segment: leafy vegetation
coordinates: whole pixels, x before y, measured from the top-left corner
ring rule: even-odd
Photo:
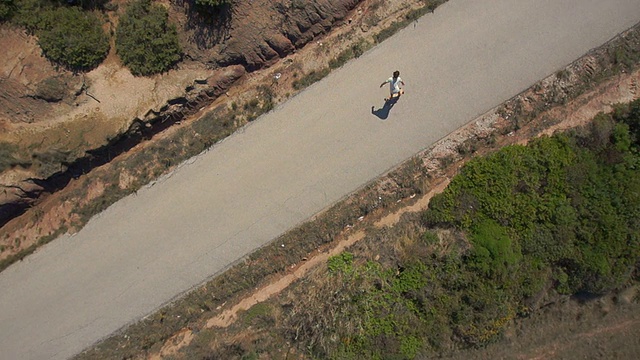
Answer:
[[[135,75],[150,75],[166,71],[181,59],[181,51],[175,26],[168,22],[168,13],[161,5],[152,4],[150,0],[138,0],[130,4],[120,19],[116,34],[116,49],[123,62],[131,71]]]
[[[334,273],[338,272],[343,273],[348,273],[352,271],[353,260],[354,256],[351,252],[344,252],[338,255],[333,256],[328,259],[328,269],[330,273]]]
[[[0,23],[9,19],[13,13],[15,9],[15,1],[13,0],[0,0]]]
[[[42,27],[42,20],[49,16],[47,12],[60,7],[76,7],[85,11],[97,10],[98,11],[104,10],[109,0],[72,0],[68,1],[54,0],[0,0],[0,2],[5,2],[12,5],[11,20],[16,24],[25,27],[29,32],[33,33],[37,30]]]
[[[93,13],[84,11],[77,7],[59,7],[54,9],[43,11],[37,27],[38,42],[45,56],[55,62],[73,70],[87,70],[93,68],[101,63],[108,53],[110,47],[108,37],[102,29],[100,20]]]
[[[109,50],[109,38],[102,28],[103,21],[93,12],[88,11],[76,6],[63,6],[56,1],[46,0],[0,0],[10,5],[7,15],[2,17],[3,10],[0,4],[0,19],[10,19],[15,23],[38,37],[38,42],[45,56],[53,62],[75,71],[92,69],[104,60]],[[88,8],[99,6],[100,2],[91,2],[87,1],[79,4]]]
[[[562,287],[570,293],[585,292],[596,294],[608,292],[626,281],[638,258],[640,246],[637,218],[640,214],[640,203],[637,195],[640,190],[639,158],[637,152],[637,130],[629,126],[637,122],[637,102],[625,109],[620,108],[615,116],[599,115],[587,129],[568,135],[559,135],[534,141],[528,147],[518,146],[508,147],[488,159],[480,159],[470,162],[444,193],[434,199],[425,218],[430,225],[452,226],[478,236],[478,224],[489,220],[494,221],[508,233],[513,242],[512,251],[553,270],[555,276],[566,280]]]
[[[46,0],[14,0],[15,9],[12,14],[11,18],[14,23],[25,28],[29,33],[33,34],[42,27],[41,22],[42,24],[43,15],[55,8],[55,4],[53,2]]]
[[[196,5],[208,7],[218,7],[224,5],[231,4],[233,0],[195,0]]]

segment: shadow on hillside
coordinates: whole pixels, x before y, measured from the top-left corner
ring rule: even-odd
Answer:
[[[217,44],[223,42],[229,38],[232,19],[232,8],[230,4],[222,5],[214,8],[197,5],[194,0],[177,0],[176,4],[184,8],[188,20],[185,27],[187,31],[192,32],[191,40],[202,50],[210,49]]]

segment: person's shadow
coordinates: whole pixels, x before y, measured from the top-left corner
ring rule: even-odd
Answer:
[[[371,109],[372,114],[376,116],[380,119],[382,120],[386,120],[388,118],[391,108],[396,104],[399,99],[399,97],[392,97],[394,98],[387,99],[382,107],[376,110],[374,105]]]

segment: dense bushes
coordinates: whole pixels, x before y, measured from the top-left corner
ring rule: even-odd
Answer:
[[[53,2],[46,0],[14,0],[15,9],[12,13],[12,21],[18,25],[24,27],[29,33],[33,34],[41,28],[42,20],[45,14],[51,11],[55,7]]]
[[[212,7],[216,7],[228,4],[232,3],[231,2],[231,0],[196,0],[195,2],[197,6]]]
[[[131,71],[135,75],[149,75],[166,71],[181,59],[181,51],[175,26],[169,24],[167,11],[159,5],[151,4],[150,0],[139,0],[130,4],[126,11],[120,19],[116,34],[116,49],[123,62]]]
[[[79,6],[67,6],[56,0],[0,0],[0,21],[9,19],[38,37],[38,42],[45,56],[52,61],[72,70],[90,70],[104,60],[109,50],[109,38],[102,29],[102,23],[95,10],[102,9],[107,0],[82,0],[73,2]],[[154,4],[149,0],[136,0],[130,4],[124,14],[120,17],[116,37],[116,49],[124,64],[136,75],[149,75],[159,73],[167,70],[180,60],[181,54],[176,28],[168,22],[168,13],[162,6]]]
[[[103,22],[94,12],[82,10],[82,8],[74,6],[70,7],[62,6],[57,1],[41,0],[11,0],[13,7],[10,14],[13,22],[26,28],[28,32],[37,36],[39,44],[45,56],[53,62],[75,71],[80,70],[90,70],[104,60],[109,50],[109,38],[102,28]]]
[[[109,52],[109,40],[101,26],[101,22],[93,13],[84,11],[77,7],[59,7],[55,9],[48,10],[43,13],[37,30],[38,42],[47,58],[68,68],[76,70],[87,70],[93,68],[101,63]]]
[[[15,8],[14,0],[0,0],[0,22],[2,22],[10,18]]]
[[[637,129],[631,129],[638,116],[633,113],[639,107],[636,102],[625,110],[619,109],[615,117],[601,115],[587,128],[569,135],[559,135],[535,140],[528,147],[518,146],[509,147],[488,158],[471,161],[453,181],[444,193],[434,198],[425,218],[430,225],[452,226],[472,234],[472,240],[477,234],[477,224],[488,220],[495,221],[511,236],[514,248],[530,261],[538,261],[550,267],[561,281],[562,288],[569,292],[604,293],[622,284],[628,277],[640,256],[640,242],[637,219],[640,215],[640,173],[638,153],[631,146],[633,140],[637,145]],[[475,241],[474,246],[482,245]]]

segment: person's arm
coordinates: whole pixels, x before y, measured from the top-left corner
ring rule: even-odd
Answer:
[[[381,89],[386,83],[389,83],[389,80],[385,80],[380,86]]]

